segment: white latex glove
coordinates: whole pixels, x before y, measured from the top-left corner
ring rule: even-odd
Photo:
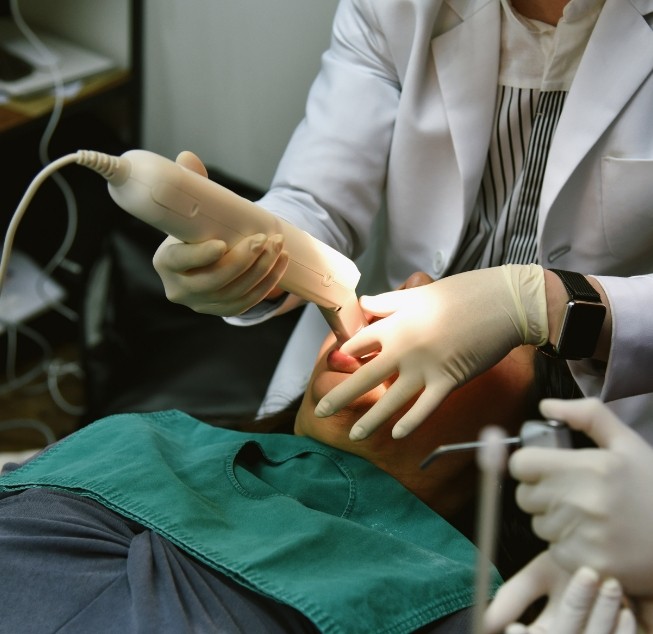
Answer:
[[[283,250],[283,235],[275,235],[268,237],[262,233],[244,238],[229,251],[224,241],[218,239],[195,244],[186,244],[171,236],[167,237],[159,247],[153,258],[154,267],[162,280],[167,298],[171,301],[188,306],[197,312],[226,316],[241,314],[263,300],[282,293],[276,288],[287,267],[288,257]],[[206,177],[206,169],[198,157],[189,152],[182,152],[177,158],[177,163]]]
[[[510,473],[521,482],[516,491],[517,502],[524,511],[533,514],[533,528],[535,533],[550,543],[550,551],[556,562],[568,570],[574,570],[581,565],[588,565],[604,576],[613,576],[619,579],[628,595],[634,597],[653,597],[653,480],[653,448],[634,431],[621,422],[596,398],[568,401],[548,399],[541,402],[540,409],[544,417],[566,421],[572,427],[582,431],[596,442],[600,449],[561,450],[526,447],[515,452],[509,462]]]
[[[522,344],[542,345],[549,339],[543,269],[537,265],[505,265],[498,267],[461,273],[421,287],[391,292],[372,297],[362,297],[360,301],[364,310],[374,316],[385,317],[364,328],[341,347],[343,353],[358,357],[381,351],[321,399],[314,412],[320,417],[330,416],[358,397],[398,374],[397,378],[379,400],[352,428],[350,436],[354,441],[365,438],[413,398],[419,397],[393,428],[393,437],[400,438],[411,432],[455,389],[498,362],[514,348]]]
[[[497,634],[504,631],[508,634],[636,634],[636,624],[634,616],[630,609],[623,607],[623,595],[619,583],[613,578],[600,582],[598,574],[590,568],[582,567],[572,576],[555,564],[547,551],[538,556],[501,587],[485,614],[484,634]],[[515,622],[534,601],[544,596],[549,597],[546,606],[533,623],[527,625]]]

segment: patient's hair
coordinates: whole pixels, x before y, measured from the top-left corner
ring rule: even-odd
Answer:
[[[546,548],[547,544],[534,534],[531,527],[531,516],[522,511],[516,504],[515,493],[517,482],[507,474],[503,481],[501,501],[502,507],[500,531],[496,560],[496,564],[503,577],[507,579],[529,562],[532,558]],[[542,419],[538,406],[542,398],[559,398],[564,399],[581,398],[582,394],[571,374],[566,361],[549,357],[539,353],[534,356],[534,381],[531,411],[526,414],[529,419]],[[574,444],[578,445],[581,439],[574,439]]]

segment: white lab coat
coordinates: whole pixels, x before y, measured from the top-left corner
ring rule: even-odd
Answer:
[[[271,189],[260,203],[348,255],[357,257],[368,244],[377,211],[383,207],[386,214],[380,234],[376,271],[390,289],[418,269],[440,278],[454,257],[475,202],[486,160],[495,104],[500,44],[500,0],[341,0],[335,19],[332,43],[308,99],[306,116],[296,131],[281,162]],[[607,291],[613,313],[613,344],[607,372],[594,376],[589,363],[572,363],[575,376],[586,394],[599,395],[607,402],[653,391],[653,20],[653,0],[606,0],[570,91],[553,140],[543,185],[538,232],[540,262],[544,265],[596,275]],[[301,320],[274,378],[270,392],[295,395],[303,388],[324,328],[318,312]],[[623,400],[612,405],[619,415],[637,427],[648,423],[647,437],[653,441],[653,401],[652,397]],[[293,306],[291,297],[280,310]]]

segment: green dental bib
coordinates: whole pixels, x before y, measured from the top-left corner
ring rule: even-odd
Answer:
[[[302,436],[243,433],[212,427],[175,410],[144,415],[127,414],[109,417],[76,432],[20,468],[0,478],[0,491],[15,491],[36,486],[57,489],[91,497],[107,507],[154,530],[197,559],[250,588],[298,609],[326,633],[406,633],[473,604],[476,549],[468,540],[392,478],[367,461]]]

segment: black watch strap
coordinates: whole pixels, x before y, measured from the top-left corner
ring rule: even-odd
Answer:
[[[584,275],[576,272],[566,271],[555,269],[548,269],[559,277],[563,284],[569,296],[569,300],[580,300],[601,303],[600,295],[587,280]]]
[[[601,296],[581,273],[554,269],[549,270],[558,276],[567,292],[569,297],[560,333],[552,339],[555,343],[548,342],[538,349],[549,356],[567,359],[578,359],[589,358],[594,354],[605,316],[606,309],[601,300]]]

